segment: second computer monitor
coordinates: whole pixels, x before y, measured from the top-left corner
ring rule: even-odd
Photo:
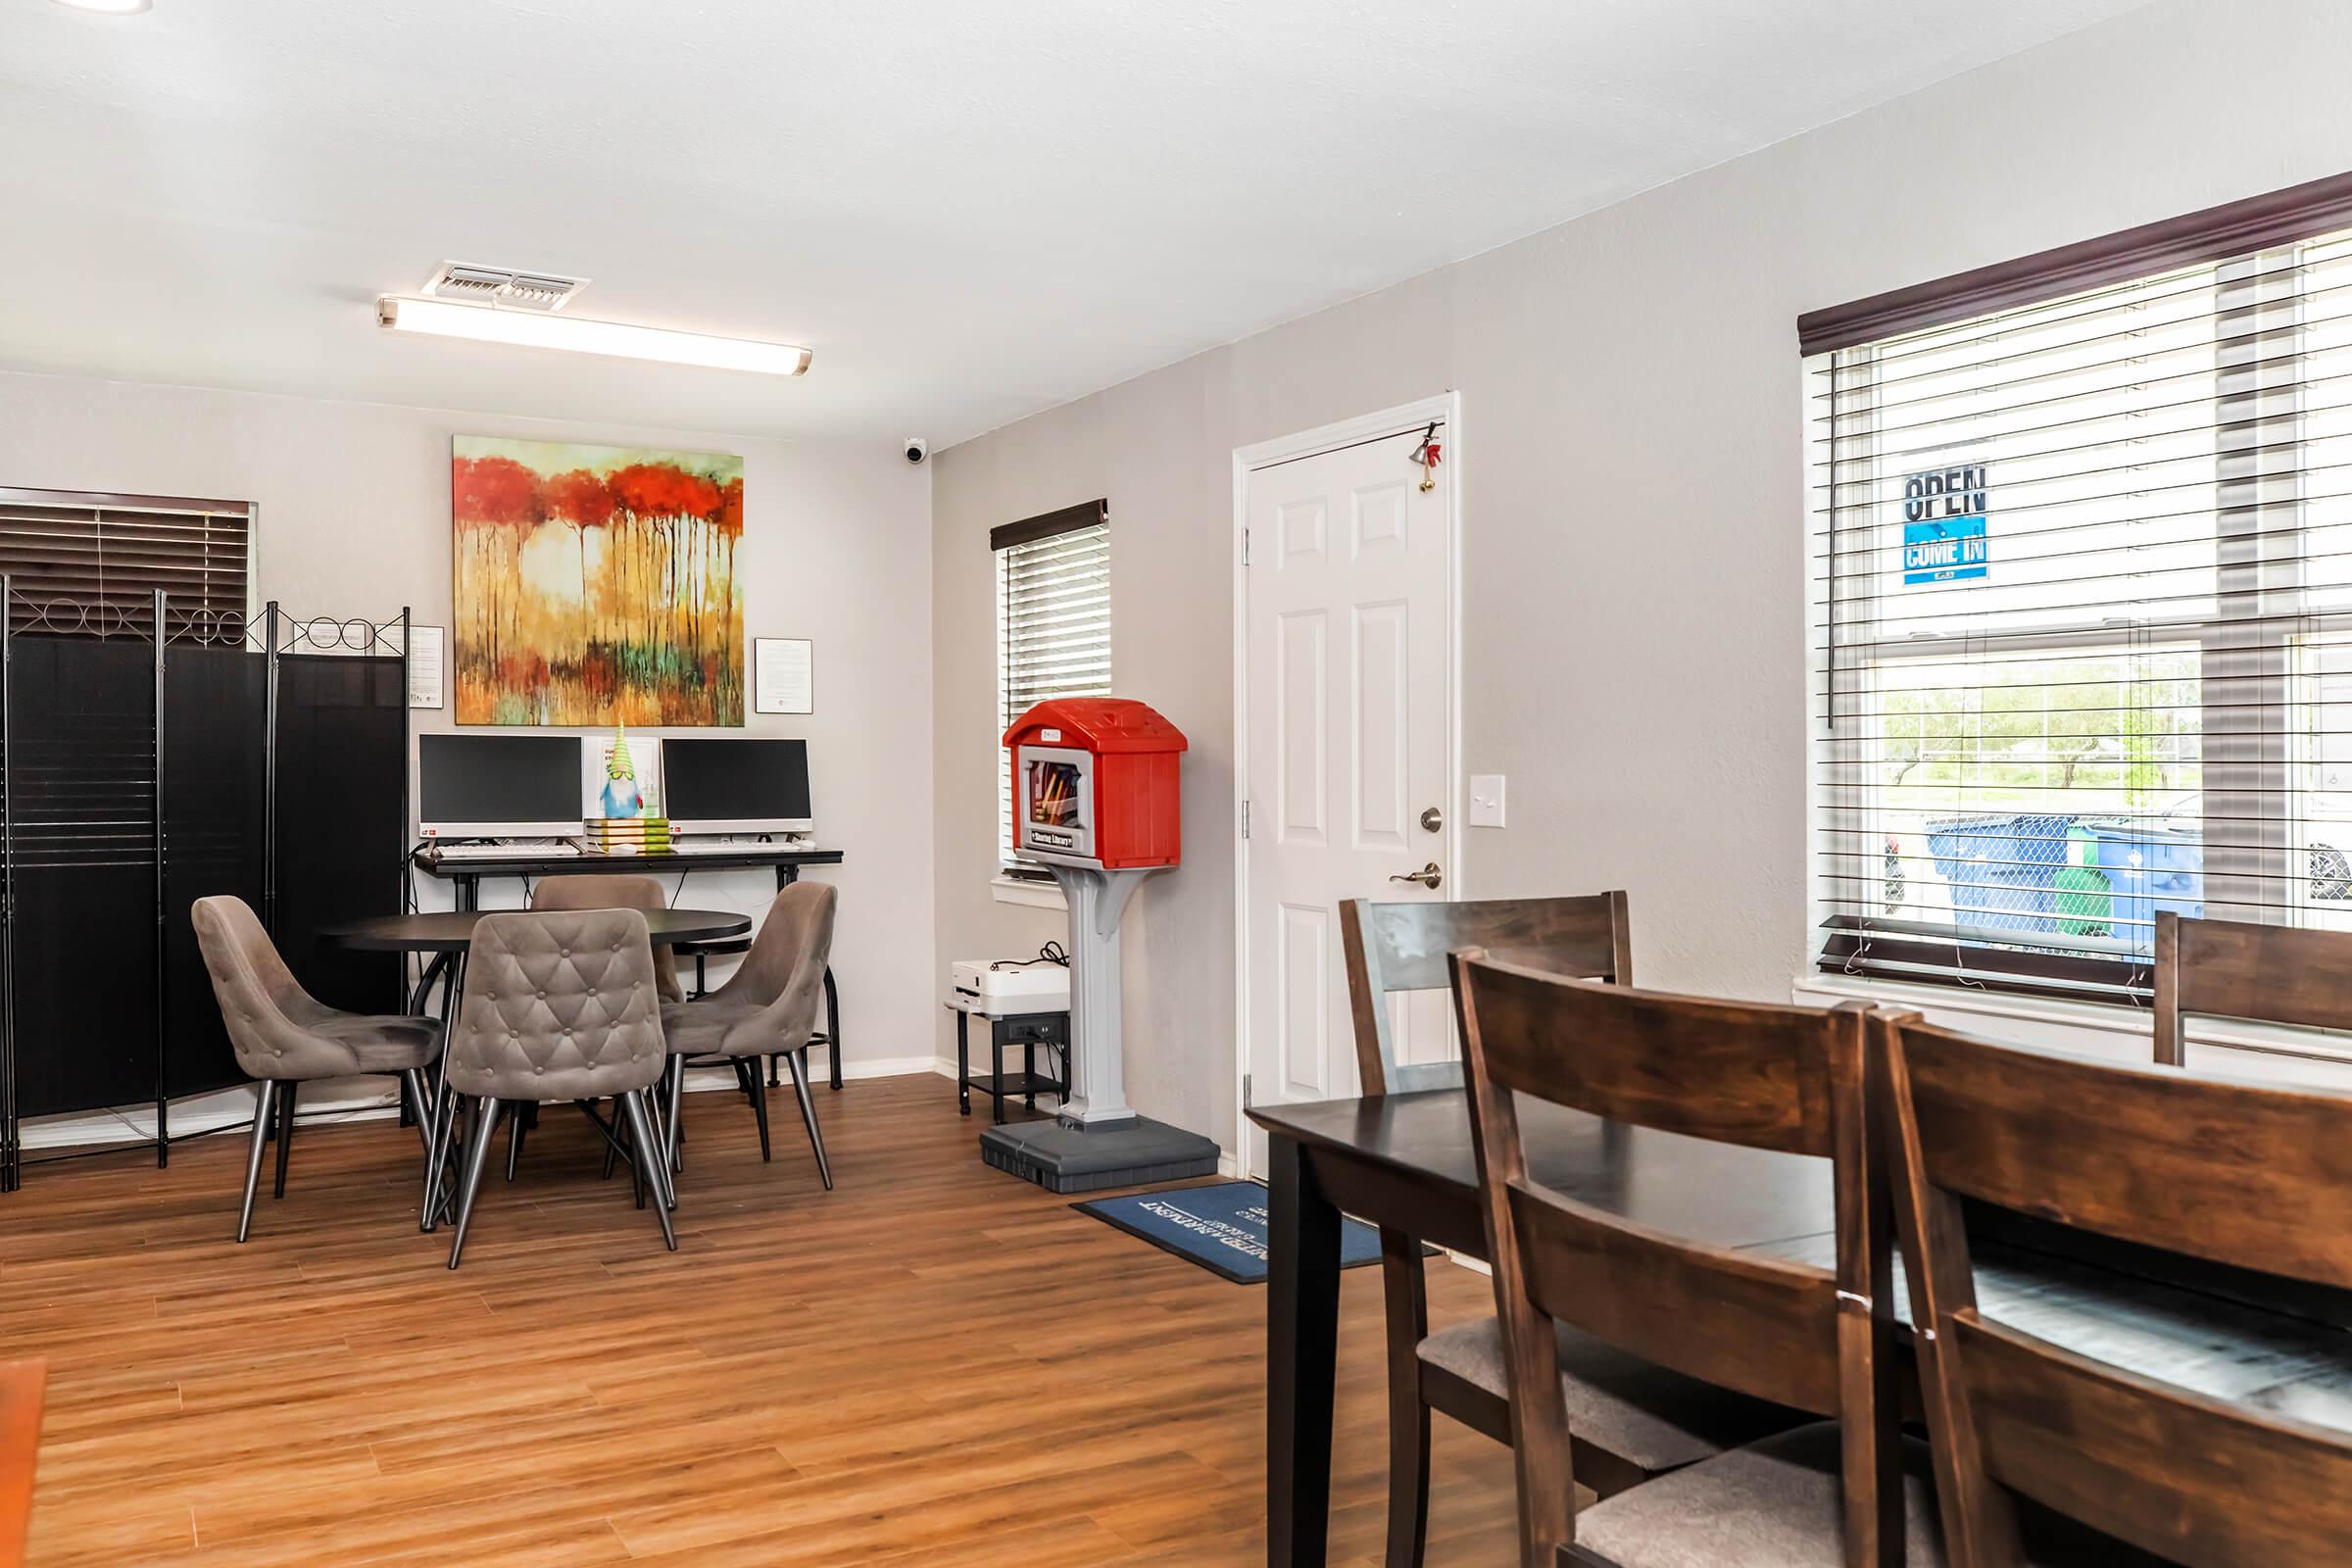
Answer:
[[[663,742],[665,808],[675,833],[808,832],[812,827],[807,745],[802,739],[670,738]]]

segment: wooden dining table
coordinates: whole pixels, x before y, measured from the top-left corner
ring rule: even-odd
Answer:
[[[1267,1562],[1277,1568],[1306,1568],[1326,1562],[1343,1212],[1478,1259],[1487,1257],[1466,1095],[1458,1087],[1405,1095],[1251,1108],[1250,1118],[1270,1136],[1270,1256],[1267,1361]],[[2352,1433],[2352,1294],[2197,1262],[2012,1216],[1984,1214],[1977,1249],[1979,1301],[1985,1313],[2084,1354],[2205,1394]],[[1577,1200],[1685,1238],[1827,1265],[1834,1255],[1830,1164],[1826,1160],[1756,1151],[1611,1122],[1521,1097],[1520,1116],[1532,1178]],[[1898,1272],[1896,1316],[1908,1315]]]

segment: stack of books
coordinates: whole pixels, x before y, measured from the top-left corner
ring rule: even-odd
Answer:
[[[584,821],[583,843],[590,852],[615,856],[668,853],[671,848],[670,824],[665,816],[589,818]]]

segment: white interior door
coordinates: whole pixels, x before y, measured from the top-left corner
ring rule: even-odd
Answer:
[[[1452,896],[1452,539],[1448,482],[1423,490],[1421,424],[1408,432],[1250,470],[1246,479],[1247,878],[1244,916],[1248,1086],[1251,1103],[1332,1099],[1359,1092],[1338,906],[1345,899],[1440,900]],[[1453,1054],[1448,1008],[1442,995],[1396,1000],[1397,1047],[1407,1060],[1437,1059]],[[1250,1170],[1263,1173],[1264,1139],[1250,1131]],[[1437,889],[1395,878],[1436,867]]]

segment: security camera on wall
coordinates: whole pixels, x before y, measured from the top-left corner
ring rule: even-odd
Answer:
[[[905,455],[909,464],[920,465],[926,460],[928,449],[928,441],[918,437],[908,437],[905,444]]]

